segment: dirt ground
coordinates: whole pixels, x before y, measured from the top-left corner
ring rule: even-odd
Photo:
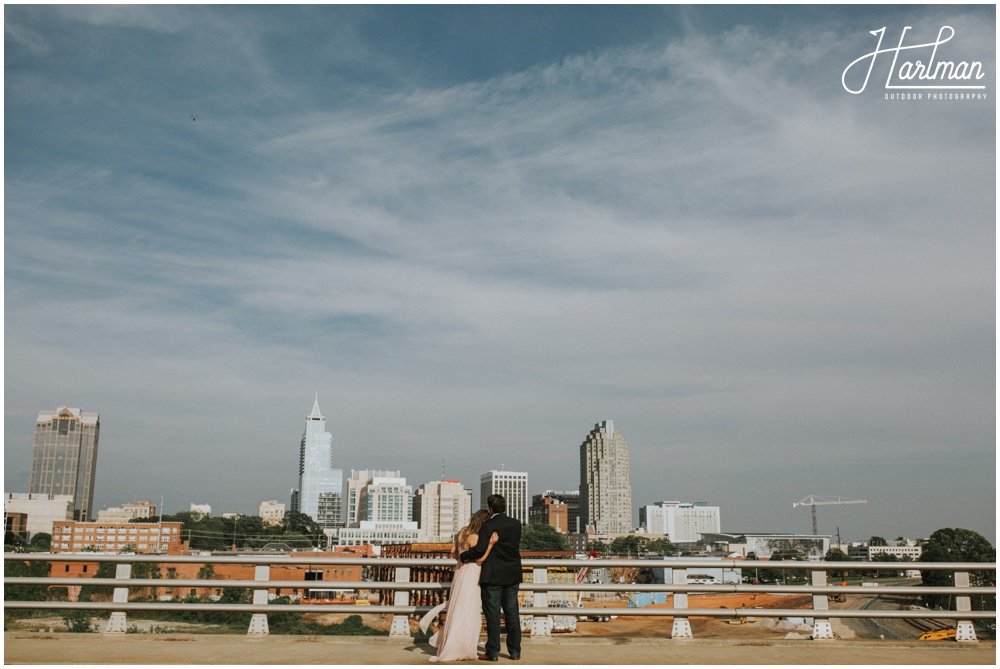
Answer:
[[[673,617],[620,616],[608,622],[578,622],[576,636],[607,637],[611,636],[650,637],[669,638],[672,633]],[[736,624],[726,619],[693,617],[689,619],[694,638],[781,639],[795,630],[787,625],[775,626],[772,621],[761,619],[753,623]],[[789,596],[754,594],[747,595],[689,596],[689,608],[753,608],[759,606],[764,609],[810,607],[812,599],[809,595]],[[391,626],[392,616],[386,614],[374,615],[362,615],[365,624],[375,629],[388,631]],[[306,620],[314,620],[326,624],[342,622],[350,614],[307,614]],[[623,599],[598,603],[584,603],[585,608],[622,608],[626,605]],[[652,605],[653,608],[670,608],[674,605],[669,595],[665,604]],[[845,627],[842,639],[854,634]],[[416,622],[411,620],[411,630],[416,631]]]
[[[673,617],[620,616],[608,622],[578,621],[576,633],[567,636],[610,637],[614,636],[668,638],[672,635]],[[759,618],[754,622],[737,624],[728,619],[693,617],[689,619],[694,638],[747,639],[781,639],[794,630],[788,625],[775,626],[772,620]],[[812,598],[808,595],[788,596],[757,594],[750,595],[690,596],[688,602],[689,608],[753,608],[758,606],[764,609],[810,607]],[[214,626],[190,623],[145,620],[130,616],[128,624],[143,632],[165,631],[182,632],[209,631]],[[65,631],[65,624],[61,618],[19,620],[18,626],[22,629]],[[390,631],[393,616],[389,614],[361,614],[364,623],[375,630]],[[304,620],[330,624],[343,622],[350,614],[306,614]],[[626,606],[624,599],[606,602],[584,603],[585,608],[622,608]],[[833,619],[834,634],[842,638],[854,638],[854,632]],[[674,605],[669,595],[666,604],[653,604],[651,608],[670,608]],[[410,620],[411,631],[417,631],[417,622]],[[94,618],[94,623],[102,627],[105,621]],[[831,608],[846,606],[831,603]]]
[[[781,639],[794,630],[789,626],[774,626],[763,619],[740,624],[728,619],[701,617],[690,617],[689,621],[694,638],[726,638]],[[581,636],[635,636],[668,638],[672,633],[673,617],[629,616],[620,616],[608,622],[577,622],[577,633]],[[810,595],[782,596],[761,594],[751,595],[689,596],[688,608],[749,608],[760,607],[764,609],[810,607],[812,600]],[[648,608],[673,608],[672,596],[668,595],[666,604],[653,604]],[[622,602],[592,604],[594,608],[622,607]]]

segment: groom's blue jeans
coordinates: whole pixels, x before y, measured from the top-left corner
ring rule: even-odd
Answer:
[[[508,653],[520,656],[521,648],[521,634],[518,603],[518,595],[519,585],[484,585],[480,586],[483,611],[486,621],[487,641],[485,647],[485,654],[492,658],[498,657],[500,649],[500,615],[502,610],[506,627],[506,642]]]

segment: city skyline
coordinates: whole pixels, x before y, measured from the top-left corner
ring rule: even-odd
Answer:
[[[873,535],[925,536],[942,527],[967,527],[996,541],[995,7],[988,6],[580,6],[57,6],[5,5],[5,490],[27,491],[36,412],[62,404],[100,412],[102,427],[94,508],[162,497],[168,514],[202,501],[221,511],[253,513],[261,499],[289,500],[307,403],[318,390],[341,469],[398,468],[414,485],[447,477],[474,489],[482,472],[506,468],[530,473],[531,492],[577,488],[579,438],[598,421],[614,420],[629,440],[633,509],[665,500],[709,500],[724,510],[723,531],[810,531],[810,510],[791,506],[811,494],[863,498],[869,504],[819,509],[819,532],[860,539]],[[886,42],[932,40],[944,24],[955,29],[939,58],[984,62],[986,100],[906,99],[884,88],[890,61],[879,58],[863,93],[844,70],[876,46],[870,31],[886,26]]]

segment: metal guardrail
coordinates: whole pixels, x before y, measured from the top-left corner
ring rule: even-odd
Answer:
[[[996,595],[996,587],[971,587],[970,572],[997,571],[994,563],[929,563],[756,561],[667,559],[524,559],[523,566],[532,570],[533,582],[522,583],[521,590],[532,593],[532,605],[520,608],[522,616],[531,617],[532,636],[548,636],[552,629],[552,616],[630,615],[673,618],[672,638],[693,638],[688,618],[702,616],[721,618],[813,618],[813,640],[833,640],[830,618],[956,619],[957,641],[976,642],[972,619],[996,619],[996,611],[971,611],[971,595]],[[410,567],[453,567],[453,559],[314,557],[307,553],[271,555],[137,555],[4,553],[4,561],[105,562],[116,564],[116,578],[42,577],[4,577],[4,585],[85,585],[114,587],[113,602],[6,601],[5,608],[15,609],[112,611],[106,633],[125,633],[127,611],[195,611],[248,612],[252,614],[248,635],[268,634],[267,613],[295,612],[393,614],[390,635],[410,637],[408,617],[426,612],[432,607],[409,604],[410,591],[449,591],[451,583],[410,581]],[[862,594],[955,595],[955,610],[829,610],[827,596],[831,594]],[[270,589],[315,587],[322,585],[325,589],[394,591],[392,605],[359,606],[338,604],[267,604]],[[129,587],[252,588],[253,604],[217,604],[174,602],[127,602]],[[674,582],[666,584],[560,583],[548,581],[548,568],[671,568]],[[858,571],[895,572],[913,569],[955,572],[955,587],[827,585],[828,572]],[[238,564],[255,566],[255,580],[221,579],[175,579],[131,578],[131,565],[140,563]],[[672,593],[673,608],[592,608],[548,606],[548,592]],[[690,569],[768,569],[809,571],[811,585],[694,584],[686,581]],[[311,581],[270,579],[270,566],[394,566],[394,581]],[[810,594],[814,605],[808,609],[688,608],[688,593],[713,594]]]

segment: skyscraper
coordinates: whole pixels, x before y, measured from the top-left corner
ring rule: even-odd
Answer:
[[[300,442],[299,475],[298,496],[293,492],[292,507],[309,516],[325,529],[341,527],[343,472],[333,466],[332,434],[325,430],[325,420],[320,411],[317,395],[312,412],[306,419],[305,429]]]
[[[481,475],[480,504],[481,509],[488,509],[487,498],[493,494],[500,494],[505,498],[507,506],[506,514],[524,524],[529,523],[529,516],[528,512],[529,500],[527,492],[528,482],[528,472],[517,472],[498,470],[492,470]]]
[[[72,495],[74,500],[74,520],[90,521],[92,511],[100,426],[99,414],[95,412],[84,412],[77,408],[60,407],[54,411],[42,410],[37,417],[33,443],[32,462],[29,478],[29,494]]]
[[[630,482],[628,445],[620,432],[615,429],[613,421],[607,420],[596,425],[580,446],[580,514],[584,525],[598,534],[626,533],[632,531],[632,498]]]
[[[463,487],[459,480],[441,480],[426,483],[420,486],[414,499],[413,510],[413,518],[419,525],[421,540],[429,542],[451,542],[460,529],[467,524],[471,514],[471,503],[472,491]]]

